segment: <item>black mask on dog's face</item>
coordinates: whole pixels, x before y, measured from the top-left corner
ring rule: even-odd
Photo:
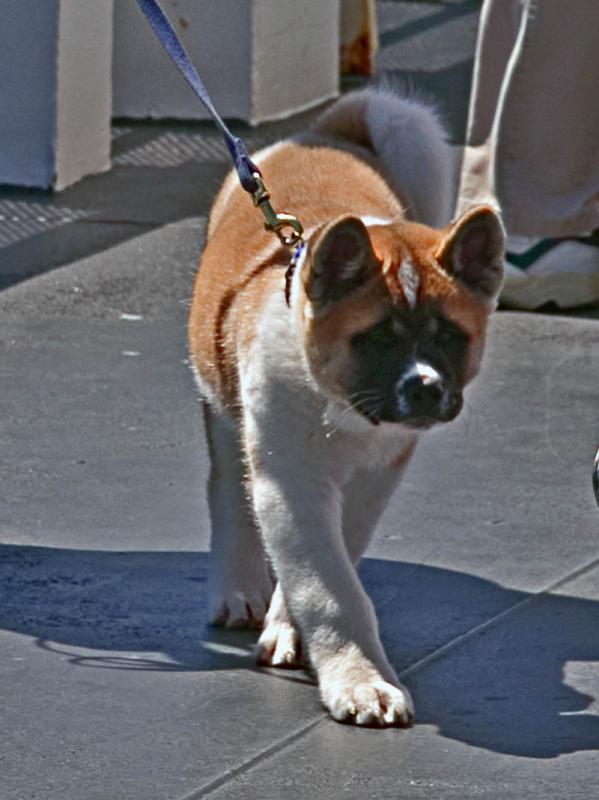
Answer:
[[[447,320],[436,307],[418,307],[414,309],[403,308],[392,311],[376,324],[353,337],[351,343],[354,377],[347,397],[356,410],[375,424],[382,422],[399,422],[413,427],[426,428],[438,422],[445,422],[455,418],[461,409],[468,344],[468,335],[456,325]]]

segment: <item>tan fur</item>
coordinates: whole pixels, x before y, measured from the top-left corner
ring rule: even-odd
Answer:
[[[210,232],[195,285],[189,325],[189,337],[192,356],[203,378],[225,407],[232,410],[237,406],[236,373],[236,355],[238,341],[251,342],[257,315],[267,292],[284,290],[284,272],[290,259],[289,251],[280,246],[277,239],[263,229],[260,214],[253,206],[247,194],[238,186],[231,188],[229,178],[216,200],[209,225]],[[286,143],[272,153],[261,165],[278,208],[291,210],[302,222],[306,230],[346,213],[376,216],[384,218],[400,218],[403,210],[380,176],[355,156],[325,148]]]

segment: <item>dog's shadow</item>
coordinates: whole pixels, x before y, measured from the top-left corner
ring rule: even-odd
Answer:
[[[526,602],[530,596],[464,573],[409,563],[364,559],[361,574],[377,608],[383,641],[392,662],[399,671],[518,603],[523,604],[501,622],[468,637],[446,655],[414,671],[407,681],[415,696],[419,722],[435,725],[444,736],[498,752],[544,759],[579,750],[599,749],[599,717],[588,710],[594,698],[574,685],[589,672],[587,662],[599,662],[599,602],[552,594]],[[81,667],[188,671],[241,668],[253,669],[252,647],[256,634],[206,629],[207,554],[192,552],[113,552],[2,545],[0,549],[0,628],[35,638],[38,646],[59,652]]]

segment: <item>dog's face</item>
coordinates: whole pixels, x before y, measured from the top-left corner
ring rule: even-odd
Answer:
[[[478,370],[484,344],[486,322],[501,283],[504,241],[502,226],[492,209],[486,206],[475,209],[441,232],[413,223],[367,227],[356,217],[344,217],[318,230],[313,239],[301,275],[303,291],[300,301],[307,359],[313,376],[327,395],[350,406],[372,423],[397,422],[412,428],[423,428],[455,418],[461,409],[463,388]]]
[[[453,419],[461,409],[469,337],[464,330],[446,318],[437,304],[428,304],[422,307],[390,309],[380,321],[353,336],[350,343],[353,377],[348,388],[348,398],[357,410],[373,422],[402,422],[412,427],[429,427],[432,423]]]

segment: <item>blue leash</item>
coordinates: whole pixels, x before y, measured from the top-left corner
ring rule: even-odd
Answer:
[[[242,186],[248,193],[252,194],[254,205],[260,208],[265,218],[265,228],[276,233],[283,244],[290,247],[295,245],[301,241],[303,229],[298,219],[289,214],[276,212],[270,203],[270,195],[265,186],[259,168],[252,160],[242,139],[233,135],[216,110],[212,103],[208,92],[171,24],[157,0],[136,0],[139,6],[163,47],[204,106],[208,110],[221,133],[229,151]],[[291,232],[286,235],[283,230],[291,228]]]

